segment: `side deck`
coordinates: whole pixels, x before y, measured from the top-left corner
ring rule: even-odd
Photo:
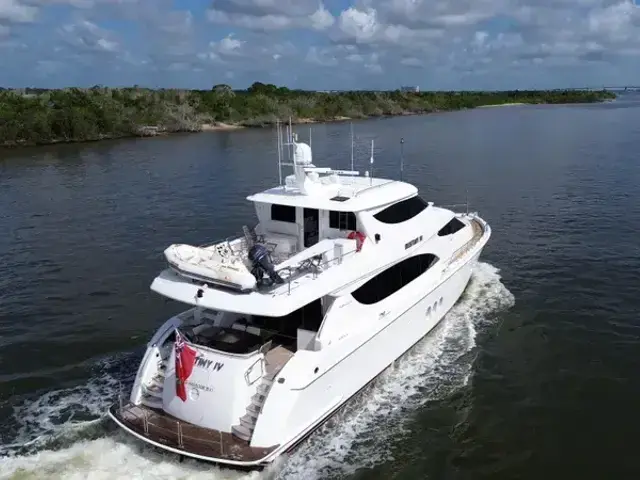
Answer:
[[[478,243],[485,233],[485,229],[482,223],[476,218],[471,218],[470,223],[473,233],[472,238],[457,250],[454,253],[448,262],[448,266],[454,263],[461,258]]]
[[[179,454],[214,462],[250,467],[259,467],[262,460],[276,449],[278,445],[266,448],[257,448],[249,446],[248,442],[238,439],[230,433],[200,427],[180,420],[162,411],[129,403],[121,406],[117,405],[112,406],[109,412],[112,418],[119,424],[131,433],[144,440],[161,448],[167,449]]]

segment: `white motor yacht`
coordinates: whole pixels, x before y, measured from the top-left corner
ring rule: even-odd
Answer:
[[[109,409],[109,416],[123,429],[143,441],[177,454],[235,467],[262,468],[296,446],[436,326],[465,290],[479,257],[492,232],[488,224],[475,213],[458,213],[422,200],[415,186],[402,181],[374,178],[370,172],[340,171],[313,166],[311,146],[296,140],[289,130],[286,144],[278,137],[279,165],[294,169],[278,186],[248,197],[255,207],[258,222],[254,228],[244,227],[240,235],[208,246],[172,245],[165,250],[168,267],[153,280],[150,290],[187,306],[185,311],[167,320],[151,337],[130,393]],[[291,156],[283,162],[284,145],[290,146]]]

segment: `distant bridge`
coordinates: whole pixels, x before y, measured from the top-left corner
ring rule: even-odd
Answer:
[[[600,91],[604,90],[615,91],[640,91],[640,86],[635,86],[630,85],[626,86],[610,86],[584,87],[566,88],[554,89],[557,91],[569,90],[576,91]]]

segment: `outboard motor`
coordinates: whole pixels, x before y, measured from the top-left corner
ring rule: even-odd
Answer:
[[[253,266],[251,272],[255,277],[259,285],[262,285],[264,274],[266,273],[274,284],[283,284],[284,280],[280,276],[275,270],[274,266],[268,251],[264,245],[256,243],[249,249],[248,256]]]

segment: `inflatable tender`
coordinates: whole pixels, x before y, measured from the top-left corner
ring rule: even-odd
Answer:
[[[242,259],[232,253],[226,244],[219,244],[204,248],[183,244],[173,244],[164,251],[165,257],[172,269],[184,277],[241,291],[250,291],[256,289],[256,277],[251,273]]]

